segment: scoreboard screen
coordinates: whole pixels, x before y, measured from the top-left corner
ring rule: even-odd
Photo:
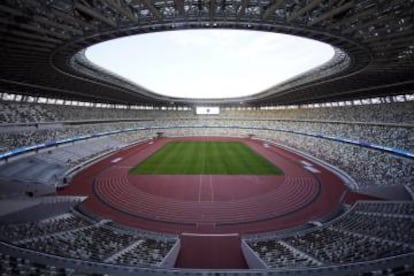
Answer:
[[[219,107],[196,107],[196,114],[199,115],[217,115],[221,112],[220,111]]]

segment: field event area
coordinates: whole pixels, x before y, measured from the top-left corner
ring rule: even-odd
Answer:
[[[193,174],[228,175],[281,175],[282,171],[267,160],[242,143],[238,142],[197,141],[174,141],[168,143],[158,151],[138,165],[130,170],[130,174],[170,174],[175,175],[180,174],[195,175]]]

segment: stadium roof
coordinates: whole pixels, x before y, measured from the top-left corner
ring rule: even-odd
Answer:
[[[414,0],[357,1],[353,0],[308,0],[304,1],[286,0],[182,0],[160,1],[138,0],[53,0],[45,1],[27,0],[23,1],[5,0],[0,4],[1,57],[0,70],[0,90],[49,97],[124,104],[149,104],[153,105],[202,103],[259,105],[282,104],[296,104],[398,94],[414,90],[414,85]],[[257,95],[230,99],[225,101],[210,99],[181,99],[158,95],[93,65],[84,57],[84,49],[99,42],[128,35],[169,30],[190,29],[194,28],[218,28],[258,30],[291,34],[319,40],[335,47],[336,54],[329,63],[269,89]]]

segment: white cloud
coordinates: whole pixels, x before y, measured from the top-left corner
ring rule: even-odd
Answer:
[[[328,61],[334,54],[331,46],[313,40],[280,34],[250,31],[220,30],[186,30],[146,34],[117,39],[95,45],[87,49],[86,55],[91,61],[140,85],[156,93],[178,97],[205,98],[222,98],[244,96],[257,93]]]

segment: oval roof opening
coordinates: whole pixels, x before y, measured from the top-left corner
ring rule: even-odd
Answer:
[[[230,98],[254,95],[293,77],[319,66],[330,60],[334,55],[334,48],[328,44],[305,38],[290,35],[256,31],[248,31],[216,29],[214,30],[195,30],[173,31],[137,35],[111,40],[91,46],[86,51],[86,56],[91,62],[155,93],[171,97],[207,99],[218,98]]]

